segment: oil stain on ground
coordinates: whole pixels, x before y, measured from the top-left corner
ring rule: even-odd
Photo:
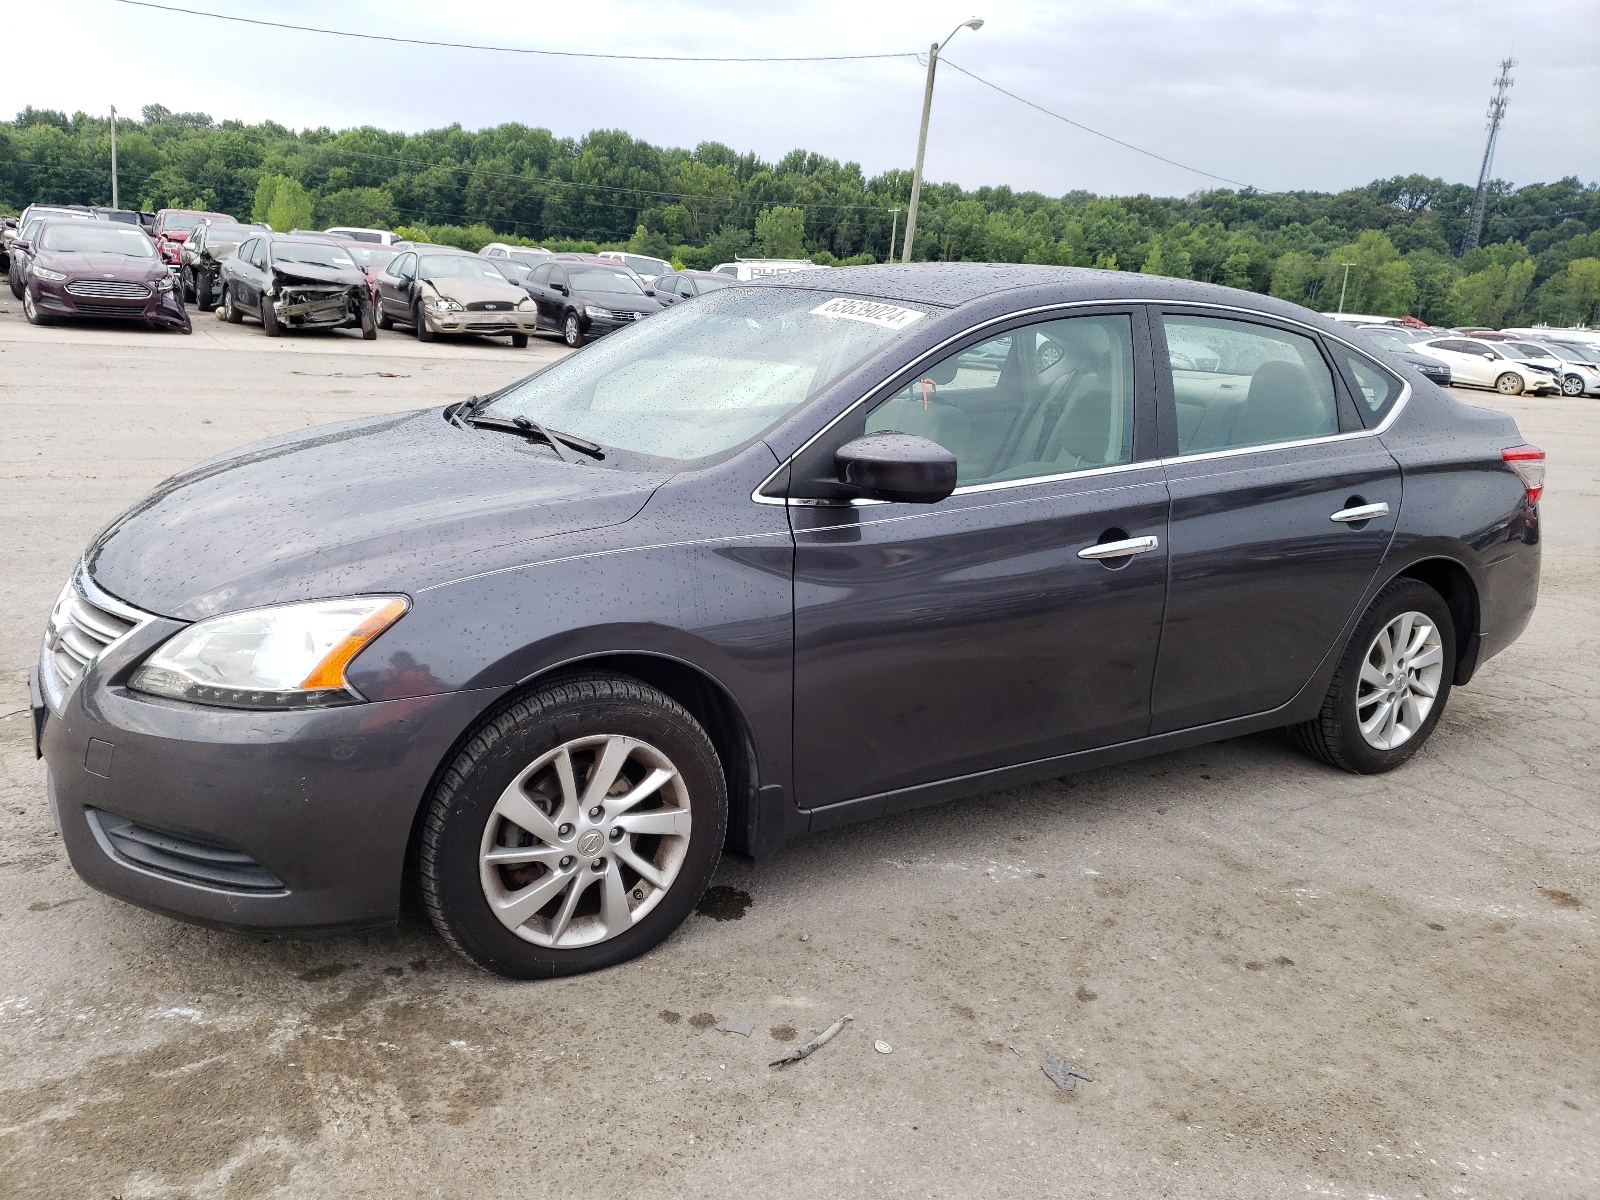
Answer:
[[[707,889],[696,907],[697,912],[718,921],[740,920],[752,903],[752,897],[743,890],[724,885],[716,885]]]

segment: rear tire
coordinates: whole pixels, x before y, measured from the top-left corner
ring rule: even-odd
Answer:
[[[1350,637],[1318,716],[1289,730],[1299,749],[1323,761],[1359,775],[1387,772],[1410,760],[1428,739],[1443,714],[1450,693],[1456,662],[1456,638],[1452,615],[1441,594],[1420,581],[1402,577],[1388,584],[1373,601]]]
[[[21,275],[14,258],[8,268],[8,284],[15,299],[22,300],[25,290]]]
[[[1506,372],[1498,376],[1494,385],[1497,392],[1503,395],[1520,395],[1524,390],[1524,384],[1521,376],[1513,372]]]
[[[653,687],[624,676],[587,671],[552,680],[486,718],[440,774],[421,828],[418,861],[422,898],[437,931],[456,952],[484,969],[518,980],[574,974],[625,962],[657,946],[693,911],[720,858],[728,815],[723,767],[703,729],[685,709]]]
[[[437,335],[427,324],[423,305],[420,300],[414,305],[413,316],[413,322],[415,334],[418,341],[423,342],[432,342],[436,340]]]
[[[511,347],[519,349],[526,348],[530,342],[527,334],[518,332],[511,335]]]

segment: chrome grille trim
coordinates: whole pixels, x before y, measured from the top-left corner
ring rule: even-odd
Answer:
[[[74,280],[66,285],[65,290],[69,295],[95,298],[140,299],[148,299],[152,293],[147,285],[131,281],[103,280]]]
[[[58,599],[48,622],[41,650],[40,677],[45,700],[58,713],[68,694],[101,655],[154,617],[125,604],[96,587],[80,563]]]

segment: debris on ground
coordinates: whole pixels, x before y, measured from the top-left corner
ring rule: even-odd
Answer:
[[[892,1053],[892,1045],[886,1041],[879,1039],[874,1042],[874,1049],[881,1054],[888,1054]]]
[[[755,1020],[739,1017],[727,1017],[717,1024],[716,1029],[721,1032],[736,1034],[747,1037],[751,1036],[756,1025]]]
[[[853,1017],[846,1015],[836,1021],[817,1037],[784,1057],[769,1064],[772,1067],[779,1068],[804,1059],[835,1037]]]
[[[1052,1052],[1045,1057],[1041,1065],[1045,1074],[1063,1090],[1075,1090],[1076,1080],[1081,1079],[1087,1082],[1094,1082],[1094,1078],[1078,1067],[1068,1063]]]

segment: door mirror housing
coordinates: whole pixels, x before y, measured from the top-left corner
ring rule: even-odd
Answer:
[[[957,485],[957,461],[953,454],[938,443],[919,436],[895,432],[868,434],[847,443],[835,452],[835,464],[839,481],[851,487],[863,498],[908,503],[936,503],[948,497]]]

